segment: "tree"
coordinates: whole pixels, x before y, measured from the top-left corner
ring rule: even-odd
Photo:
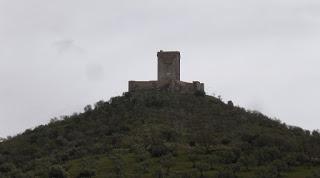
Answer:
[[[311,175],[306,178],[319,178],[320,176],[320,170],[315,170],[317,171],[313,171]]]
[[[198,161],[200,159],[198,155],[196,154],[191,153],[191,154],[188,155],[188,159],[192,162],[192,168],[196,168],[196,161]]]
[[[8,173],[16,169],[15,165],[12,163],[5,163],[1,165],[0,166],[0,173]]]
[[[166,145],[162,144],[154,144],[156,145],[151,145],[149,149],[147,150],[151,153],[152,157],[160,157],[166,155],[170,152],[169,148]]]
[[[124,175],[124,166],[123,161],[119,158],[113,158],[113,162],[114,168],[113,166],[113,171],[116,175],[118,177],[123,177]]]
[[[267,166],[269,167],[264,167],[255,171],[255,174],[256,178],[278,178],[280,177],[280,173],[279,173],[278,169],[272,166]]]
[[[201,162],[196,163],[196,167],[200,174],[200,178],[203,178],[204,176],[204,172],[209,170],[210,169],[210,165],[205,162],[199,161]]]
[[[164,178],[165,176],[163,170],[159,168],[160,169],[156,169],[154,173],[154,177],[157,178]]]
[[[212,130],[204,127],[196,133],[195,134],[195,142],[199,144],[200,148],[203,148],[205,154],[209,154],[211,151],[212,146],[216,145],[217,144],[216,139],[216,137],[212,135]]]
[[[52,166],[49,171],[48,177],[51,178],[66,178],[68,177],[67,173],[62,166]]]
[[[216,176],[216,178],[237,178],[237,177],[233,171],[232,169],[227,167],[228,168],[225,168],[221,170],[219,170]]]
[[[95,171],[93,170],[87,169],[82,170],[78,175],[77,178],[91,178],[95,176]]]
[[[251,169],[249,169],[251,165],[252,167],[257,165],[257,161],[253,155],[244,155],[240,157],[239,161],[242,166],[248,171]]]
[[[167,155],[162,157],[160,161],[161,166],[164,168],[165,168],[165,174],[168,175],[169,175],[170,171],[170,168],[175,165],[174,164],[173,158],[171,154],[169,154]]]
[[[91,105],[88,105],[84,107],[84,112],[89,112],[93,110]]]
[[[210,154],[212,155],[208,155],[207,157],[207,161],[210,166],[210,170],[213,170],[215,162],[216,163],[217,163],[217,159],[216,155]]]

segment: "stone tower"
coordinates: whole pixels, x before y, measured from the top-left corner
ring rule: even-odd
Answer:
[[[157,53],[158,61],[158,81],[169,81],[171,80],[180,81],[180,52],[176,51],[169,51],[163,52],[165,51],[161,51]]]
[[[158,61],[158,81],[129,81],[129,92],[153,90],[162,91],[167,91],[183,93],[187,93],[191,94],[200,92],[205,94],[204,88],[204,84],[197,81],[193,81],[192,83],[180,81],[180,51],[161,51],[157,53]]]

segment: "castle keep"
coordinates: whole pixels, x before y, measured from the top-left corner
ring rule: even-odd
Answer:
[[[176,92],[185,93],[189,93],[204,92],[204,84],[197,81],[191,83],[180,81],[180,52],[176,51],[161,51],[157,53],[158,61],[158,81],[129,81],[129,92],[139,91],[144,90],[162,90]]]
[[[172,51],[174,52],[164,52],[160,51],[157,55],[158,59],[158,81],[171,80],[180,80],[180,53],[178,52]]]

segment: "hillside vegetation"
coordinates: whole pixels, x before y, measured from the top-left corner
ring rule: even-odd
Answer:
[[[84,112],[70,116],[65,116],[60,119],[54,119],[47,125],[42,125],[11,138],[0,143],[0,178],[88,178],[92,177],[99,178],[125,177],[132,178],[262,178],[278,178],[282,177],[299,178],[320,178],[320,134],[316,131],[311,132],[297,127],[289,126],[277,120],[273,120],[258,112],[248,111],[239,107],[233,106],[232,102],[224,103],[220,99],[198,93],[191,95],[163,92],[139,92],[135,93],[126,93],[122,96],[112,98],[109,102],[99,101],[93,107],[89,106],[85,107]]]

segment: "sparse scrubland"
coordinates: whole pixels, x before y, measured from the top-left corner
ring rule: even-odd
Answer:
[[[92,106],[85,107],[84,112],[52,120],[49,124],[40,126],[8,139],[0,143],[0,178],[88,178],[92,177],[99,178],[127,177],[132,178],[282,178],[320,178],[320,133],[286,125],[278,120],[271,119],[261,113],[248,111],[241,107],[233,106],[232,102],[225,103],[217,98],[199,93],[193,95],[165,92],[154,92],[146,92],[126,93],[122,96],[112,98],[107,102],[101,101]]]

